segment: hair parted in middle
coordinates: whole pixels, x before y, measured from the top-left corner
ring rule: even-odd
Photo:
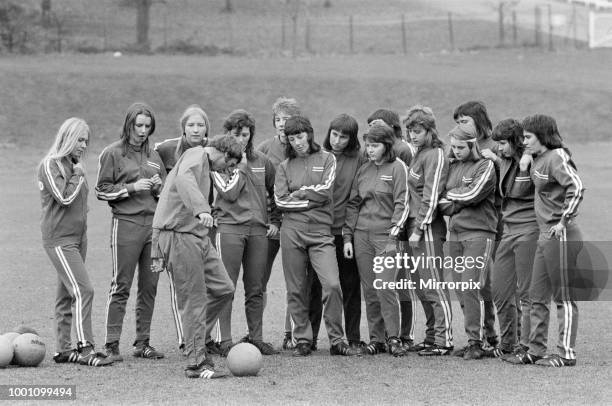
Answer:
[[[306,132],[309,145],[309,154],[311,154],[320,151],[321,147],[314,140],[314,131],[308,118],[301,116],[293,116],[286,120],[284,129],[285,135],[288,137]],[[287,142],[285,148],[286,156],[290,159],[296,158],[297,154],[291,145],[291,142]]]
[[[395,143],[395,134],[392,128],[383,122],[374,122],[363,136],[365,143],[380,143],[384,145],[385,149],[383,156],[383,160],[386,162],[393,162],[396,158],[396,154],[393,147]]]
[[[564,148],[570,157],[571,155],[569,149],[564,145],[563,140],[559,132],[556,121],[553,117],[541,114],[535,114],[524,118],[522,124],[523,130],[534,134],[540,143],[541,144],[548,149]]]
[[[291,116],[297,116],[301,115],[301,109],[296,99],[294,98],[289,98],[282,96],[275,101],[272,107],[273,114],[272,119],[273,126],[276,127],[275,122],[275,117],[281,113],[285,113]]]
[[[392,128],[395,137],[402,140],[402,130],[400,122],[400,118],[398,114],[394,111],[387,109],[378,109],[369,116],[367,120],[368,125],[377,120],[381,120],[390,127]]]
[[[462,141],[466,142],[470,150],[470,154],[466,160],[470,160],[477,161],[483,158],[477,140],[477,132],[475,127],[471,124],[459,124],[449,131],[449,138],[454,138],[455,140]],[[451,160],[455,160],[456,158],[451,147],[449,151],[449,156]]]
[[[39,165],[41,165],[47,160],[61,160],[61,159],[69,156],[76,148],[80,137],[86,134],[91,137],[91,131],[87,123],[82,118],[72,117],[64,121],[57,132],[53,143],[43,159],[41,161]],[[80,160],[84,162],[84,154]]]
[[[426,141],[423,147],[432,148],[444,148],[444,143],[440,138],[436,127],[435,116],[432,109],[429,107],[421,105],[414,105],[408,109],[406,115],[402,121],[408,132],[416,126],[420,126],[427,132],[426,137]]]
[[[212,137],[207,144],[206,147],[214,148],[221,152],[225,154],[225,160],[226,162],[233,158],[237,159],[237,163],[241,162],[243,153],[242,152],[242,147],[235,138],[235,137],[229,134],[220,134]]]
[[[361,147],[358,137],[359,128],[356,119],[347,114],[340,114],[333,119],[330,124],[325,138],[323,143],[323,147],[330,152],[332,149],[330,142],[331,131],[334,130],[339,132],[349,137],[349,141],[343,152],[347,155],[353,156],[358,153]]]
[[[123,143],[123,156],[127,155],[127,150],[129,142],[130,136],[135,130],[136,119],[138,115],[143,115],[149,117],[151,120],[151,129],[147,138],[143,144],[143,147],[148,157],[150,154],[149,139],[155,130],[155,114],[150,106],[141,102],[136,102],[129,106],[127,110],[123,126],[120,134],[120,138]]]
[[[206,130],[203,136],[204,140],[209,137],[210,129],[210,123],[209,119],[207,115],[200,105],[196,104],[191,104],[193,105],[188,106],[181,116],[179,121],[181,129],[182,136],[185,136],[185,128],[187,120],[193,115],[198,115],[202,117],[205,123]]]
[[[492,129],[492,124],[485,105],[482,101],[469,101],[459,105],[454,111],[453,118],[456,122],[460,116],[468,116],[473,119],[476,128],[478,140],[490,138]]]
[[[245,109],[238,109],[231,112],[224,122],[223,127],[226,133],[229,133],[235,129],[239,132],[246,126],[250,132],[250,137],[245,150],[248,159],[254,159],[254,150],[253,145],[255,133],[255,120]]]
[[[522,155],[525,148],[523,142],[524,139],[523,134],[523,128],[519,121],[512,118],[508,118],[500,121],[494,128],[492,134],[492,139],[496,141],[507,141],[510,145],[513,151],[513,156],[519,160]]]

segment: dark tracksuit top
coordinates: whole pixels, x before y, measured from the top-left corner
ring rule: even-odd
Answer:
[[[278,136],[274,136],[274,137],[266,140],[257,146],[256,150],[264,154],[270,161],[277,172],[281,162],[287,159],[286,152],[286,146],[280,140]],[[280,233],[270,239],[276,240],[278,241],[280,238]],[[270,210],[271,204],[268,207],[269,211],[267,215],[272,216],[272,212]],[[274,196],[273,194],[269,195],[270,200],[273,200]],[[270,258],[273,262],[274,257]],[[277,254],[275,252],[274,256]]]
[[[191,148],[183,136],[175,138],[167,139],[161,142],[155,144],[154,148],[158,153],[164,163],[167,173],[169,173],[176,164],[181,155],[187,150]],[[200,146],[206,146],[208,140],[204,138]]]
[[[360,151],[356,151],[351,155],[347,155],[346,153],[334,154],[336,161],[336,176],[334,185],[333,196],[334,208],[332,230],[332,235],[342,235],[342,228],[345,222],[346,214],[346,205],[349,199],[351,190],[352,183],[358,170],[368,160]]]
[[[507,233],[518,233],[530,230],[536,225],[536,220],[534,208],[534,185],[531,179],[529,170],[522,171],[519,166],[519,160],[516,158],[501,158],[500,163],[500,176],[498,188],[498,192],[502,201],[502,219]]]
[[[411,144],[403,140],[396,138],[393,147],[395,153],[397,157],[401,159],[406,165],[406,166],[410,167],[415,156],[417,152],[415,147]]]

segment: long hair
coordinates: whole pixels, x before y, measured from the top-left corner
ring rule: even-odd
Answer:
[[[494,127],[492,134],[492,139],[496,141],[507,141],[513,150],[513,157],[519,159],[523,154],[525,147],[523,143],[524,138],[523,135],[523,128],[517,120],[510,118],[501,121]]]
[[[542,145],[549,149],[563,148],[571,157],[571,153],[569,150],[564,144],[556,123],[555,119],[550,116],[540,114],[536,114],[525,118],[522,123],[523,130],[529,132],[533,133]]]
[[[309,154],[318,152],[322,148],[314,140],[314,131],[308,118],[301,116],[293,116],[287,120],[284,129],[286,137],[303,133],[307,133],[307,138],[309,145]],[[289,159],[293,159],[297,157],[297,154],[289,142],[287,142],[285,148],[286,155]]]
[[[85,121],[81,118],[71,117],[64,121],[56,134],[53,144],[39,164],[39,168],[46,160],[60,160],[70,155],[75,149],[81,136],[86,134],[90,137],[91,132],[89,127]]]
[[[253,159],[255,155],[253,145],[255,134],[255,120],[246,110],[238,109],[231,112],[229,116],[224,120],[223,126],[226,133],[230,133],[235,128],[239,133],[243,127],[249,128],[250,134],[249,140],[246,146],[245,151],[247,159]]]
[[[202,117],[205,124],[206,130],[202,137],[202,141],[201,145],[205,146],[207,142],[210,130],[210,122],[208,117],[202,108],[197,104],[193,104],[188,106],[179,119],[179,123],[181,131],[181,138],[177,145],[175,149],[175,157],[177,161],[180,157],[189,146],[186,143],[186,137],[185,128],[187,120],[193,115],[198,115]]]
[[[491,137],[492,125],[491,121],[488,115],[486,107],[484,103],[480,101],[469,101],[460,105],[454,110],[453,117],[455,121],[461,116],[468,116],[472,118],[474,122],[479,140],[486,139]]]
[[[424,146],[419,149],[426,148],[444,148],[444,143],[440,138],[436,127],[435,116],[432,109],[430,107],[419,105],[414,105],[408,109],[405,118],[403,119],[403,123],[408,132],[416,126],[420,126],[424,128],[426,132],[426,138]]]
[[[373,121],[377,120],[381,120],[390,127],[392,128],[395,137],[402,140],[402,130],[400,122],[400,118],[398,114],[394,111],[387,109],[378,109],[369,116],[367,120],[369,126]]]
[[[237,163],[240,163],[242,159],[242,148],[238,142],[235,137],[229,134],[223,134],[219,135],[215,135],[207,144],[207,148],[208,147],[214,148],[221,152],[225,154],[225,160],[226,162],[233,158],[237,159]]]
[[[143,144],[144,149],[148,157],[150,154],[149,139],[155,130],[155,114],[150,106],[141,102],[137,102],[129,106],[127,110],[123,126],[121,131],[120,138],[123,143],[123,155],[126,156],[130,136],[135,130],[135,123],[138,115],[145,115],[151,119],[151,129],[147,138]]]
[[[272,119],[273,127],[276,128],[275,121],[276,116],[283,112],[291,116],[297,116],[301,115],[301,110],[297,100],[293,98],[289,98],[281,96],[275,102],[272,107],[272,113],[273,111]]]
[[[372,143],[380,143],[384,145],[385,149],[383,156],[383,160],[386,162],[393,162],[396,158],[396,154],[393,146],[395,142],[395,135],[392,128],[384,123],[380,123],[376,122],[369,128],[367,133],[364,136],[364,141]]]
[[[347,145],[343,152],[347,155],[352,156],[356,155],[359,151],[361,147],[358,137],[358,124],[356,119],[346,114],[340,114],[333,119],[330,124],[322,146],[328,151],[332,151],[330,140],[331,131],[334,130],[348,136],[349,140]]]
[[[477,140],[477,134],[476,130],[474,126],[470,124],[471,125],[456,125],[449,133],[449,137],[455,139],[459,141],[466,141],[470,150],[470,154],[466,160],[470,160],[477,161],[482,158],[482,156]],[[451,147],[449,154],[449,157],[453,160],[457,159],[456,158]]]

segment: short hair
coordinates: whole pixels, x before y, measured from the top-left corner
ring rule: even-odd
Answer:
[[[391,127],[393,131],[396,138],[402,139],[402,129],[400,123],[400,118],[398,114],[394,111],[387,109],[378,109],[369,116],[367,120],[368,124],[370,124],[376,120],[381,120],[390,127]]]
[[[331,131],[334,130],[346,135],[350,138],[344,152],[351,155],[360,150],[361,146],[358,137],[359,128],[356,119],[347,114],[340,114],[333,119],[330,124],[322,146],[330,152],[332,149],[330,142]]]
[[[301,110],[299,105],[296,99],[287,97],[281,96],[275,102],[272,107],[273,116],[272,117],[273,126],[275,127],[275,117],[282,112],[284,112],[291,116],[297,116],[301,115]]]
[[[396,158],[396,154],[393,146],[395,143],[395,135],[393,129],[385,123],[375,123],[368,129],[368,133],[364,134],[364,141],[372,143],[380,143],[384,145],[385,149],[383,155],[383,159],[387,162],[393,162]]]
[[[525,148],[523,142],[524,138],[522,125],[516,120],[512,118],[507,118],[498,123],[493,130],[492,135],[492,139],[496,141],[507,141],[513,149],[515,157],[521,157]]]
[[[250,137],[245,150],[248,159],[254,159],[254,153],[253,142],[255,134],[255,120],[246,110],[242,109],[238,109],[231,112],[222,125],[227,134],[236,128],[239,132],[244,126],[248,128],[250,132]]]
[[[549,149],[564,148],[569,152],[565,147],[561,136],[559,133],[555,119],[553,117],[541,114],[534,114],[536,115],[529,116],[524,119],[522,123],[523,130],[534,134],[542,145]]]
[[[480,101],[469,101],[460,105],[454,110],[453,117],[455,121],[461,116],[468,116],[473,119],[477,132],[477,137],[479,140],[488,138],[491,136],[492,124],[487,112],[485,104]]]
[[[127,149],[130,136],[134,130],[136,119],[138,115],[145,115],[151,119],[151,129],[147,138],[143,144],[144,149],[148,157],[150,155],[149,138],[155,131],[155,115],[153,109],[145,103],[141,102],[136,102],[129,106],[127,110],[123,126],[121,131],[120,138],[123,143],[123,156],[127,155]]]
[[[303,133],[307,133],[307,138],[309,145],[309,150],[311,154],[319,151],[320,147],[314,140],[314,131],[309,119],[307,117],[299,116],[293,116],[286,121],[284,129],[285,134],[287,137]],[[287,142],[285,148],[286,156],[290,159],[296,158],[297,154],[289,142]]]
[[[242,148],[234,136],[227,134],[219,134],[221,135],[216,135],[207,143],[207,147],[212,147],[225,154],[225,158],[226,162],[230,159],[235,158],[239,164],[242,159]]]
[[[51,159],[59,160],[70,155],[75,149],[78,143],[79,138],[84,134],[90,136],[91,132],[89,127],[83,119],[75,117],[71,117],[64,121],[56,134],[53,144],[39,164],[42,165],[44,161]]]
[[[203,138],[208,138],[210,130],[210,122],[208,117],[202,107],[197,104],[193,104],[188,106],[181,116],[179,122],[181,129],[181,134],[185,136],[185,126],[188,119],[193,115],[200,115],[204,120],[206,128]]]
[[[477,134],[476,130],[474,126],[470,124],[471,125],[457,125],[450,130],[449,135],[450,138],[454,138],[459,141],[466,141],[470,150],[470,155],[468,158],[469,160],[478,161],[483,157],[478,144],[477,139]],[[451,147],[449,154],[449,157],[453,159],[456,158]]]
[[[422,127],[427,131],[425,146],[433,148],[443,148],[444,144],[440,138],[436,127],[435,116],[432,109],[430,107],[419,105],[414,105],[408,109],[405,118],[402,120],[404,125],[408,131],[417,125]]]

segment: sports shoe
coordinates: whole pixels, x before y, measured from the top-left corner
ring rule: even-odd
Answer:
[[[309,342],[299,342],[296,346],[294,350],[292,355],[295,357],[303,357],[311,355],[312,352],[311,347],[311,343]]]
[[[370,355],[375,355],[381,353],[387,352],[387,348],[386,344],[375,341],[372,341],[364,347],[364,349],[363,353]]]
[[[282,347],[283,350],[291,350],[296,348],[296,344],[293,340],[291,332],[286,332],[283,340]]]
[[[214,341],[210,340],[211,341],[206,342],[206,350],[208,354],[215,355],[219,355],[223,354],[218,343]]]
[[[395,337],[392,337],[388,339],[388,352],[395,357],[399,357],[403,356],[407,354],[407,351],[402,344],[401,340]]]
[[[452,346],[450,347],[442,346],[435,344],[431,346],[418,352],[419,357],[420,356],[439,356],[448,355],[452,352],[453,348]]]
[[[422,342],[414,345],[407,351],[412,352],[418,352],[431,348],[435,344],[427,342],[424,341]]]
[[[353,348],[346,343],[342,341],[335,344],[330,347],[330,354],[333,356],[337,355],[346,356],[356,356],[361,355],[361,350]]]
[[[82,348],[79,354],[78,364],[83,365],[99,367],[106,366],[113,364],[113,360],[108,357],[104,354],[100,352],[96,352],[91,344],[87,346]]]
[[[499,340],[497,336],[490,336],[486,338],[486,344],[488,344],[488,346],[495,348],[499,346]]]
[[[251,343],[251,340],[248,334],[246,335],[239,340],[240,343]]]
[[[412,339],[405,337],[400,337],[401,342],[403,347],[405,348],[407,352],[413,352],[412,350],[415,346],[414,342]]]
[[[114,362],[122,362],[123,358],[120,353],[119,348],[119,343],[120,342],[116,341],[111,343],[107,343],[104,348],[104,352],[107,358],[108,358]]]
[[[144,341],[135,344],[133,354],[134,358],[135,357],[150,359],[159,359],[164,358],[164,354],[156,350],[154,347],[150,346],[148,341]]]
[[[228,340],[229,341],[224,341],[218,344],[219,351],[220,351],[219,355],[224,358],[228,355],[231,348],[235,345],[232,341]]]
[[[513,354],[513,350],[508,349],[504,347],[498,346],[497,347],[489,349],[483,349],[483,356],[487,358],[502,358]]]
[[[348,345],[352,348],[361,352],[364,350],[367,345],[364,341],[357,341],[349,340],[348,343]]]
[[[557,354],[551,354],[543,357],[535,362],[536,365],[552,367],[576,366],[576,359],[569,359],[561,357]]]
[[[457,357],[463,357],[465,353],[469,346],[465,346],[463,347],[455,350],[450,354]]]
[[[502,358],[503,361],[513,364],[517,365],[534,364],[543,357],[537,356],[526,352],[524,353],[520,353],[509,356]]]
[[[470,344],[468,348],[465,351],[463,357],[464,360],[475,360],[483,358],[484,352],[480,344]]]
[[[80,355],[77,349],[74,349],[65,351],[61,352],[58,352],[54,354],[53,359],[56,363],[77,363]]]
[[[277,350],[276,350],[272,345],[263,341],[250,341],[251,344],[258,348],[261,354],[264,355],[273,355],[278,354],[281,352]]]
[[[212,379],[223,378],[227,376],[227,374],[223,372],[215,370],[212,360],[207,358],[203,362],[198,365],[191,365],[186,367],[185,372],[185,376],[188,378],[193,378]]]

